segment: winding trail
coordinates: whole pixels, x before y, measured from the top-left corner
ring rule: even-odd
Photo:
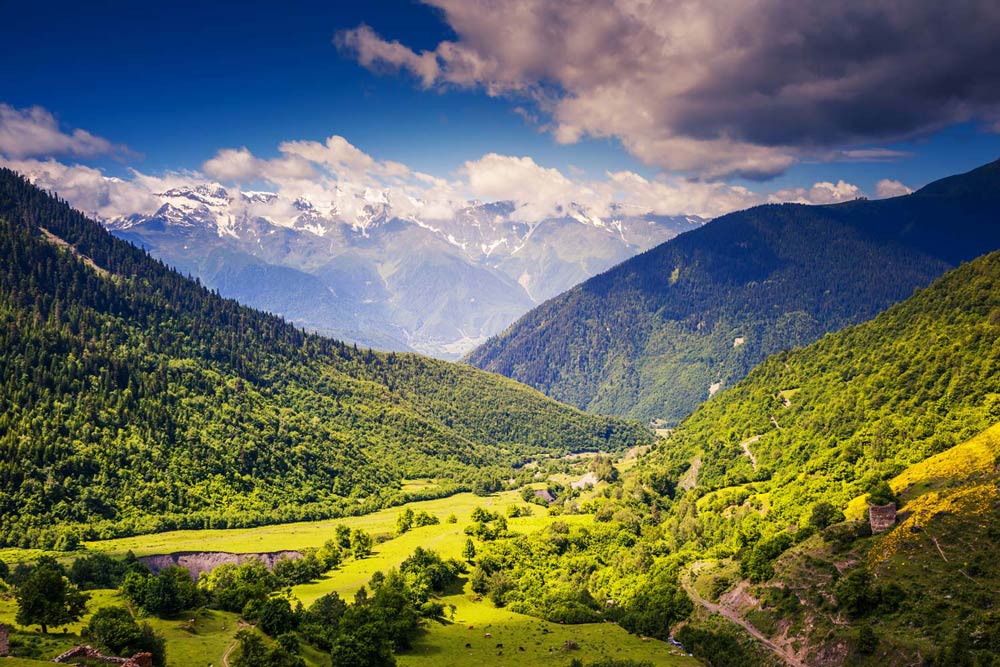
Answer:
[[[222,660],[224,667],[230,667],[229,658],[231,654],[236,647],[238,642],[234,639],[233,643],[229,646],[223,656]]]
[[[773,642],[765,636],[756,628],[733,610],[721,605],[711,603],[700,596],[696,591],[691,580],[691,569],[679,579],[682,587],[695,604],[701,606],[710,612],[717,614],[738,625],[764,646],[771,651],[790,667],[809,667],[805,663],[801,662],[785,648]],[[693,563],[692,569],[696,568],[700,563]]]
[[[236,647],[239,641],[234,637],[233,643],[229,646],[223,656],[222,661],[224,667],[230,667],[229,658]],[[245,628],[252,628],[253,626],[239,619],[237,626],[238,630]]]
[[[750,438],[740,443],[740,446],[745,454],[751,461],[753,470],[757,472],[758,466],[757,459],[750,449],[749,445],[759,441],[762,436],[758,435]]]

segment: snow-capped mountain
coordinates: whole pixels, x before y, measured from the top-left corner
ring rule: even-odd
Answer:
[[[375,348],[416,351],[454,359],[503,329],[535,305],[635,254],[706,222],[695,216],[628,215],[622,210],[604,218],[575,205],[558,216],[531,223],[518,220],[513,202],[472,203],[448,219],[424,219],[411,212],[420,210],[420,202],[409,201],[397,207],[387,192],[371,189],[353,192],[337,191],[329,201],[315,201],[303,196],[291,201],[269,192],[228,190],[215,184],[174,188],[158,194],[161,205],[152,215],[133,215],[104,221],[113,233],[148,248],[155,255],[230,297],[281,315],[306,328]]]

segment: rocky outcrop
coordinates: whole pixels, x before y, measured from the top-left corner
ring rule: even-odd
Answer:
[[[259,560],[270,569],[282,558],[293,560],[302,558],[302,553],[297,551],[282,551],[254,553],[204,552],[187,551],[139,557],[138,560],[148,567],[154,574],[167,567],[174,566],[181,566],[187,570],[196,581],[202,572],[210,572],[217,567],[223,564],[232,564],[239,565],[253,559]]]
[[[128,658],[109,656],[102,655],[98,650],[88,645],[81,645],[73,648],[54,658],[51,662],[58,663],[68,663],[73,660],[84,659],[89,664],[97,662],[124,667],[153,667],[152,654],[147,652],[140,653]]]

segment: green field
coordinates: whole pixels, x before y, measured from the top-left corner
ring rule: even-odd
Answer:
[[[438,667],[442,665],[461,667],[520,665],[567,664],[573,658],[581,658],[585,664],[602,657],[627,658],[663,666],[700,665],[696,659],[684,656],[665,642],[641,639],[610,623],[575,625],[559,625],[493,607],[490,602],[474,602],[465,594],[443,597],[444,603],[456,605],[454,619],[444,624],[432,624],[429,632],[418,640],[412,650],[397,657],[400,667]],[[575,642],[580,648],[573,650],[565,650],[566,642]]]
[[[237,615],[214,610],[203,609],[191,613],[187,618],[180,620],[163,620],[152,617],[143,619],[148,622],[167,639],[169,667],[192,667],[222,664],[222,657],[226,650],[233,642],[237,627]],[[90,591],[92,597],[88,605],[89,614],[79,622],[66,626],[67,633],[62,633],[63,627],[55,628],[46,637],[33,629],[16,636],[26,641],[40,642],[43,646],[44,657],[50,658],[67,649],[85,642],[80,637],[80,630],[88,622],[90,614],[105,606],[125,605],[115,590],[107,590]],[[0,622],[13,627],[16,607],[12,599],[0,599]],[[9,658],[0,662],[1,667],[12,667],[45,664],[32,660]]]
[[[436,516],[442,523],[413,529],[399,536],[394,535],[396,518],[403,506],[367,515],[336,520],[229,530],[181,531],[87,543],[86,551],[120,554],[130,550],[139,555],[185,551],[263,552],[318,547],[333,536],[337,523],[364,530],[379,538],[370,557],[360,560],[352,560],[315,582],[295,587],[291,592],[307,606],[323,595],[335,591],[348,600],[377,572],[399,566],[418,546],[436,551],[444,558],[460,558],[472,512],[478,506],[504,514],[508,505],[526,505],[518,493],[511,491],[483,497],[465,493],[441,499],[416,502],[404,506]],[[535,665],[551,662],[562,665],[577,657],[586,663],[604,657],[629,658],[665,667],[701,664],[661,641],[632,636],[615,624],[560,625],[494,607],[489,601],[481,601],[467,588],[441,599],[450,609],[444,622],[428,622],[427,633],[418,639],[411,651],[397,657],[400,666]],[[219,665],[237,630],[237,615],[211,610],[200,610],[181,620],[146,619],[167,638],[170,667]],[[527,533],[542,529],[553,520],[545,507],[529,505],[533,515],[509,519],[509,529]],[[76,645],[83,622],[66,627],[70,634],[51,636],[52,647]],[[121,602],[114,591],[94,591],[89,610]],[[0,553],[0,557],[10,562],[35,559],[41,552],[9,549]],[[15,606],[13,600],[0,600],[0,621],[13,625]],[[562,515],[557,518],[568,523],[590,523],[592,515]],[[311,653],[303,656],[315,667],[325,666],[321,655]],[[18,660],[9,666],[40,664],[33,661]]]

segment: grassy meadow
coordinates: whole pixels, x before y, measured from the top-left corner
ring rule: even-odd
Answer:
[[[398,567],[418,546],[435,551],[443,557],[460,559],[473,509],[480,507],[505,515],[511,505],[531,507],[532,515],[508,519],[510,530],[525,533],[541,530],[554,519],[544,507],[525,503],[517,492],[509,491],[485,497],[464,493],[441,499],[416,502],[363,516],[324,521],[228,530],[180,531],[87,543],[85,551],[121,554],[131,551],[140,556],[181,551],[225,551],[243,553],[317,548],[332,537],[337,524],[366,530],[377,539],[371,556],[360,560],[349,560],[317,581],[292,588],[291,594],[307,606],[325,594],[335,591],[349,601],[375,572]],[[473,594],[463,578],[463,586],[440,599],[449,610],[442,621],[428,621],[427,630],[407,653],[396,656],[400,665],[413,667],[446,665],[463,666],[566,664],[576,657],[587,663],[603,658],[626,658],[666,667],[701,664],[664,642],[634,636],[612,623],[562,625],[511,612]],[[146,619],[167,638],[168,662],[171,667],[193,667],[224,664],[221,659],[233,642],[238,626],[238,615],[203,608],[179,620]],[[80,642],[79,634],[89,617],[66,627],[67,635],[57,628],[46,638],[34,631],[15,634],[19,641],[38,642],[35,655],[48,658]],[[407,507],[432,514],[440,520],[439,524],[414,528],[400,536],[395,534],[396,517]],[[124,604],[115,591],[93,591],[89,612],[111,604]],[[42,552],[10,549],[0,552],[0,558],[10,562],[36,559]],[[16,605],[12,599],[0,600],[0,621],[13,626]],[[324,667],[324,655],[304,647],[303,656],[311,667]],[[569,523],[592,523],[592,515],[561,515],[557,519]],[[17,659],[2,665],[12,667],[40,664],[31,660]]]

